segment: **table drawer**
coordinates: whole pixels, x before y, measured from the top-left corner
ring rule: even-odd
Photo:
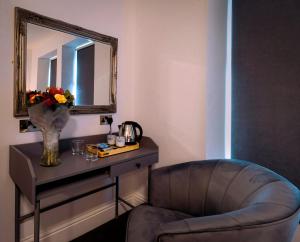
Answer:
[[[141,158],[133,159],[129,161],[123,162],[119,164],[111,166],[110,172],[110,176],[113,177],[118,176],[127,172],[140,169],[147,166],[151,165],[157,162],[158,162],[158,156],[157,154],[153,154],[153,155],[146,156]]]

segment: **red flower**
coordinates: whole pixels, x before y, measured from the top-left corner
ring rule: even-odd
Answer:
[[[61,94],[61,96],[64,92],[65,91],[61,88],[51,87],[47,89],[47,93],[48,91],[50,95],[54,96],[56,94]]]
[[[55,105],[55,101],[51,98],[47,98],[44,102],[46,106],[51,107],[54,103]]]

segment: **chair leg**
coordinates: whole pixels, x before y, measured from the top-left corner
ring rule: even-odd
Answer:
[[[150,204],[151,196],[150,198],[151,194],[151,177],[152,165],[148,166],[148,182],[147,186],[148,186],[147,190],[148,189],[147,191],[148,195],[147,193],[148,199],[148,204]]]

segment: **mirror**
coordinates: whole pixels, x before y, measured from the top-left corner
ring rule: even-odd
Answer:
[[[51,86],[60,87],[64,89],[69,89],[75,98],[75,105],[71,110],[71,114],[111,113],[116,112],[116,78],[117,72],[116,68],[117,48],[118,39],[104,35],[76,26],[57,20],[52,19],[20,8],[16,8],[15,45],[15,98],[14,113],[15,117],[28,115],[26,103],[26,92],[30,90],[38,90],[45,91],[47,87]]]

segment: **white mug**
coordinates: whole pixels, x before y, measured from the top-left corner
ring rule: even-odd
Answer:
[[[116,141],[116,137],[117,136],[111,134],[107,135],[107,143],[110,145],[115,145]]]
[[[117,136],[116,139],[116,145],[117,147],[121,147],[125,146],[125,137],[123,136]]]

